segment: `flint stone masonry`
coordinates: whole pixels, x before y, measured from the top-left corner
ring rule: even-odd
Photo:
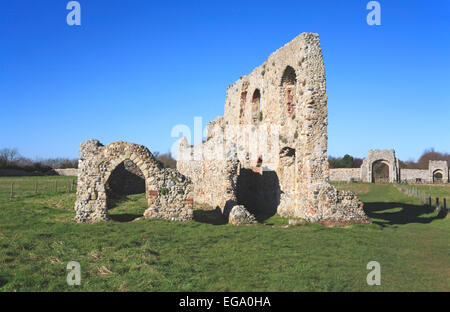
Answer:
[[[337,181],[354,182],[361,181],[361,172],[360,168],[338,168],[334,169],[330,169],[330,181]]]
[[[440,173],[442,176],[442,181],[440,182],[447,183],[449,182],[449,170],[448,163],[445,161],[435,161],[431,160],[429,163],[429,176],[430,182],[434,182],[436,178],[434,178],[437,173]]]
[[[340,192],[328,183],[329,173],[327,154],[327,100],[324,64],[318,35],[313,33],[303,33],[272,54],[263,64],[228,87],[225,103],[225,114],[209,123],[207,127],[207,141],[194,147],[184,137],[180,141],[178,153],[177,170],[193,180],[196,202],[220,208],[225,215],[237,204],[243,204],[252,213],[257,213],[262,206],[267,214],[277,212],[282,216],[300,218],[310,222],[316,222],[322,220],[336,220],[358,222],[370,222],[362,210],[362,204],[354,194],[346,192]],[[260,133],[268,134],[264,141],[257,138]],[[262,150],[257,147],[255,152],[253,147],[258,144],[263,146]]]
[[[54,169],[55,172],[60,176],[77,176],[78,174],[78,169],[74,168],[69,168],[65,169]]]
[[[392,183],[399,181],[400,170],[399,161],[395,156],[395,152],[392,148],[392,150],[369,150],[368,157],[364,159],[361,168],[361,180],[364,182],[374,182],[373,167],[376,162],[381,162],[385,164],[389,167],[389,182]]]
[[[429,170],[415,169],[401,169],[400,172],[400,179],[402,182],[413,183],[428,183],[430,182],[429,175]]]
[[[370,150],[367,158],[364,159],[361,168],[344,168],[330,169],[330,181],[355,181],[374,182],[373,169],[374,163],[381,162],[385,164],[389,167],[389,183],[395,183],[403,182],[410,183],[449,183],[449,170],[448,163],[445,161],[430,160],[429,165],[429,169],[401,169],[399,165],[399,161],[395,156],[395,150]],[[441,174],[442,178],[439,182],[435,179],[437,173]]]
[[[108,220],[108,198],[109,180],[115,169],[122,164],[132,162],[139,170],[145,180],[145,190],[149,208],[144,212],[144,218],[161,218],[181,221],[193,219],[193,197],[192,184],[190,180],[175,170],[163,168],[162,164],[156,160],[147,148],[141,145],[120,141],[104,146],[97,140],[89,140],[82,143],[80,147],[77,192],[77,199],[75,205],[76,215],[74,219],[78,222],[94,222]]]
[[[257,223],[256,220],[255,216],[248,211],[243,205],[237,205],[232,208],[232,209],[229,215],[229,223],[236,225],[252,224]]]

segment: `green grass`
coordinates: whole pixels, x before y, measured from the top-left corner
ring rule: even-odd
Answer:
[[[448,184],[446,185],[406,185],[406,187],[410,188],[414,188],[428,195],[430,195],[433,199],[437,197],[442,198],[446,198],[450,201],[450,185]]]
[[[358,183],[337,186],[356,191],[365,203],[365,209],[375,223],[371,225],[353,225],[345,227],[327,227],[317,224],[285,227],[288,220],[275,216],[258,225],[235,227],[225,223],[223,219],[213,211],[199,209],[195,211],[195,220],[183,223],[160,220],[135,219],[147,208],[144,194],[128,196],[126,200],[116,201],[111,211],[112,221],[93,224],[77,224],[73,222],[75,193],[50,191],[9,199],[8,187],[5,194],[0,193],[0,290],[5,291],[449,291],[449,219],[438,219],[415,199],[407,197],[390,185],[375,185]],[[366,285],[367,263],[373,259],[381,264],[382,279],[380,287]],[[67,286],[66,281],[66,264],[71,261],[80,261],[82,274],[80,286]],[[31,185],[34,178],[20,178]]]

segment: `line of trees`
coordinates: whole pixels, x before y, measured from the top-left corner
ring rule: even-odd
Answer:
[[[23,170],[29,172],[36,172],[45,173],[53,169],[78,168],[78,159],[60,158],[53,158],[32,160],[32,159],[24,157],[18,152],[17,148],[2,148],[0,151],[0,169],[12,169]]]
[[[329,165],[330,168],[357,168],[361,167],[363,160],[363,159],[350,156],[350,155],[347,154],[343,157],[336,157],[330,156],[328,157]]]
[[[438,152],[433,148],[432,148],[425,150],[421,156],[417,161],[412,160],[404,161],[406,162],[400,161],[400,167],[406,169],[428,169],[430,159],[431,160],[441,160],[446,161],[450,166],[450,154],[446,153]]]
[[[165,168],[169,168],[176,169],[176,159],[174,159],[170,151],[161,155],[159,152],[155,152],[153,153],[154,157],[162,163]]]
[[[0,151],[0,169],[10,169],[23,170],[29,172],[35,172],[46,173],[54,169],[78,168],[78,159],[60,158],[56,158],[38,159],[34,160],[21,156],[17,148],[2,148]],[[167,168],[176,168],[176,161],[173,157],[170,152],[161,154],[155,151],[154,156]]]

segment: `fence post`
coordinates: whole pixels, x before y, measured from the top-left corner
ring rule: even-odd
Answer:
[[[11,182],[10,198],[11,200],[13,196],[14,186],[14,182]]]
[[[55,181],[55,192],[57,192],[57,181]]]
[[[432,199],[430,194],[429,196],[429,206],[431,209],[432,205]]]
[[[36,180],[35,182],[35,194],[37,194],[38,186],[38,184]]]

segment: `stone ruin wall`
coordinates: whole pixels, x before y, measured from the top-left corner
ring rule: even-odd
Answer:
[[[425,183],[430,183],[429,174],[429,170],[415,169],[401,169],[400,172],[400,181],[410,183],[416,183],[420,181],[424,182]]]
[[[225,114],[208,125],[207,142],[192,148],[184,138],[179,145],[177,168],[180,172],[192,178],[195,188],[196,201],[226,210],[226,203],[238,199],[241,191],[247,194],[250,190],[239,191],[239,180],[245,172],[245,181],[256,181],[263,186],[264,191],[259,190],[254,197],[265,196],[271,200],[278,200],[276,210],[282,216],[300,218],[313,222],[323,220],[339,220],[369,222],[362,209],[362,204],[353,193],[338,192],[334,187],[328,184],[329,176],[327,153],[327,99],[325,80],[325,72],[318,34],[303,33],[271,55],[266,62],[228,87],[225,104]],[[254,149],[251,143],[262,142],[251,135],[264,132],[270,134],[265,139],[267,149]],[[231,171],[225,167],[230,159],[239,166]],[[219,149],[225,157],[218,160],[212,156]],[[267,181],[276,183],[271,191],[267,185]],[[241,129],[230,134],[228,129]],[[252,172],[262,177],[256,177]]]
[[[406,182],[407,183],[435,183],[434,179],[434,175],[438,170],[442,175],[442,183],[449,183],[449,169],[447,161],[440,161],[430,160],[428,169],[404,169],[400,168],[399,161],[396,157],[394,150],[370,150],[367,158],[365,158],[361,167],[362,168],[342,168],[330,169],[330,181],[337,181],[346,182],[355,181],[372,182],[372,172],[373,164],[379,161],[383,162],[389,166],[390,183]]]
[[[131,166],[140,172],[145,180],[145,191],[148,204],[148,208],[144,213],[145,218],[161,218],[173,220],[189,220],[193,218],[193,199],[192,184],[190,180],[175,170],[163,168],[161,163],[159,163],[145,146],[120,141],[104,146],[97,140],[89,140],[82,143],[80,147],[77,189],[77,199],[75,205],[75,221],[80,222],[92,222],[108,220],[110,178],[117,167],[127,162],[131,162],[136,166]]]
[[[78,174],[78,169],[74,168],[68,168],[66,169],[52,169],[60,176],[77,176]]]
[[[399,180],[400,170],[399,162],[395,155],[395,151],[393,150],[369,150],[368,157],[364,159],[361,168],[361,180],[364,182],[372,182],[373,176],[373,164],[377,162],[382,162],[389,166],[389,182],[393,183]]]
[[[330,181],[355,182],[361,181],[361,172],[360,168],[336,168],[334,169],[330,169]]]

